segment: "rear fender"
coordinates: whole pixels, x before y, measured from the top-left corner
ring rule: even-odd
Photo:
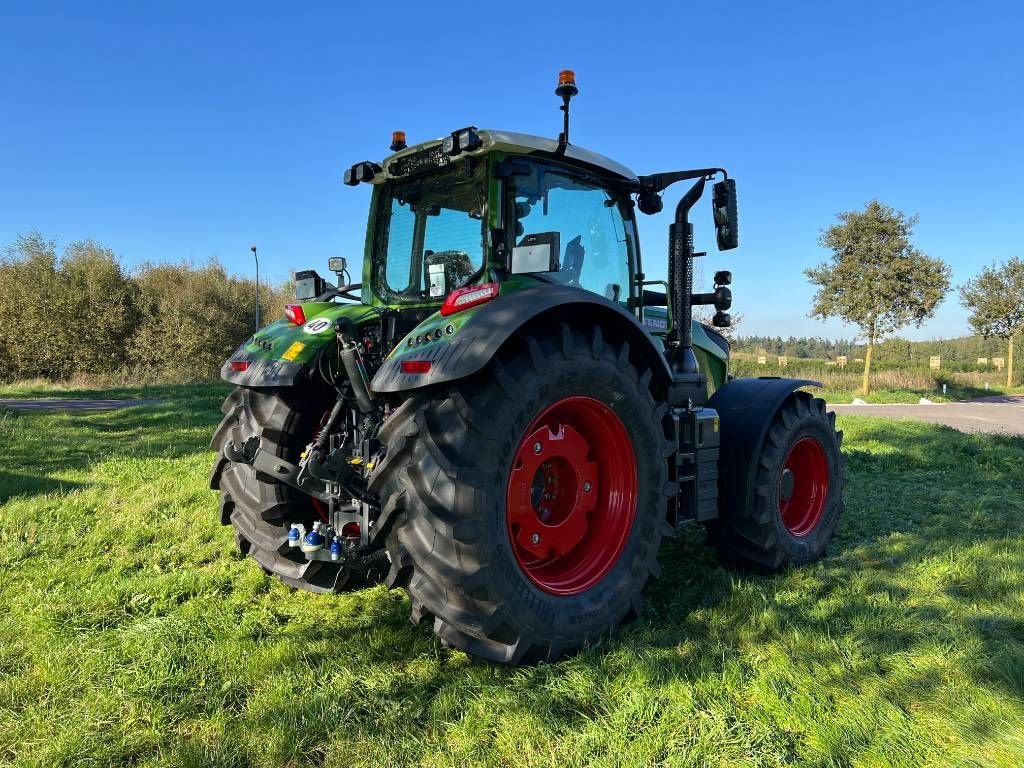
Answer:
[[[734,379],[717,390],[707,404],[718,412],[720,422],[719,491],[720,509],[744,509],[751,504],[757,460],[765,437],[775,415],[784,402],[799,388],[807,386],[823,386],[820,382],[808,380],[767,377]]]
[[[397,393],[465,378],[483,369],[502,346],[528,325],[548,324],[557,331],[561,321],[577,318],[588,323],[601,322],[628,341],[632,350],[651,369],[654,379],[664,385],[672,378],[659,344],[630,312],[613,302],[583,289],[532,281],[529,287],[507,290],[504,282],[499,297],[479,307],[445,317],[438,313],[427,319],[398,344],[373,378],[371,385],[376,393]],[[430,363],[429,370],[421,373],[403,372],[402,363],[411,360]]]
[[[309,302],[301,304],[307,321],[298,326],[284,317],[266,326],[245,341],[222,366],[221,378],[236,385],[252,387],[277,387],[292,386],[309,375],[321,351],[333,343],[335,338],[334,323],[338,318],[347,317],[358,326],[376,318],[378,313],[364,304],[337,304],[329,302]]]

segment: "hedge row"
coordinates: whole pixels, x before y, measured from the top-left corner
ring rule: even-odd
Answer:
[[[226,356],[254,330],[254,281],[231,276],[214,260],[198,268],[189,264],[145,264],[129,273],[110,249],[89,240],[70,244],[59,257],[54,243],[33,232],[20,238],[0,257],[0,381],[37,377],[65,379],[78,375],[136,374],[140,380],[199,380],[214,377]],[[264,318],[280,314],[285,288],[261,285],[261,312]]]

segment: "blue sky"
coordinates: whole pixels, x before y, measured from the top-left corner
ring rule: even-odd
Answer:
[[[283,279],[290,269],[323,265],[332,254],[360,260],[369,189],[344,187],[339,180],[347,164],[385,156],[392,129],[405,129],[412,143],[470,124],[555,136],[559,128],[558,100],[552,93],[558,69],[575,68],[582,94],[573,102],[573,140],[644,172],[722,164],[739,180],[742,247],[726,254],[714,252],[706,206],[697,213],[697,248],[711,251],[704,270],[733,269],[735,302],[746,333],[852,335],[852,329],[806,318],[812,292],[801,271],[828,256],[815,241],[837,212],[861,206],[872,197],[919,216],[917,247],[951,263],[957,284],[991,261],[1022,254],[1024,214],[1024,54],[1019,38],[1024,12],[1012,3],[518,3],[504,7],[479,3],[272,4],[252,3],[23,3],[5,5],[0,32],[0,244],[34,228],[62,244],[89,236],[112,247],[126,262],[220,258],[235,272],[252,274],[250,243],[259,244],[264,274]],[[668,213],[640,220],[646,272],[664,274]],[[906,333],[913,339],[964,334],[965,313],[952,296],[924,328]]]

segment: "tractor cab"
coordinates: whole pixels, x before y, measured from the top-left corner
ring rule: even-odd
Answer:
[[[372,304],[411,307],[442,303],[452,291],[477,283],[501,282],[514,275],[580,288],[626,306],[637,300],[635,275],[641,272],[631,192],[639,183],[633,172],[609,159],[574,146],[560,151],[556,140],[471,127],[455,131],[451,136],[402,149],[380,163],[359,163],[346,173],[346,184],[366,181],[374,185],[368,231],[363,284],[368,286]]]

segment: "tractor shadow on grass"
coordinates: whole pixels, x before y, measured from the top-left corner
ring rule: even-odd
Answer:
[[[612,715],[609,692],[620,691],[624,681],[657,703],[685,686],[695,701],[710,696],[727,713],[730,697],[765,696],[765,705],[790,710],[801,697],[813,697],[826,712],[837,697],[849,697],[882,727],[889,720],[927,715],[949,718],[963,684],[1017,700],[1024,690],[1024,626],[1013,614],[1012,602],[1024,578],[1024,507],[1006,490],[1024,482],[1024,440],[964,434],[931,425],[866,422],[855,428],[842,533],[824,562],[773,576],[754,575],[721,567],[699,528],[688,528],[663,545],[661,578],[647,587],[645,615],[616,635],[555,663],[513,670],[475,662],[441,648],[426,626],[410,627],[405,596],[371,590],[353,594],[355,614],[290,635],[302,650],[302,663],[329,674],[343,654],[353,676],[373,683],[346,682],[264,712],[263,726],[285,723],[299,736],[295,752],[315,763],[338,748],[338,721],[324,713],[343,714],[347,737],[366,744],[388,738],[389,722],[400,722],[404,731],[437,736],[438,720],[454,724],[479,715],[474,703],[491,696],[501,700],[504,718],[542,720],[550,729],[576,731]],[[960,726],[979,744],[999,739],[999,725],[964,709]],[[781,729],[777,733],[792,756],[798,755],[803,735]],[[861,734],[846,749],[865,749],[872,736]]]
[[[173,459],[204,451],[221,416],[219,406],[228,389],[215,385],[182,385],[55,392],[44,390],[20,393],[29,396],[92,397],[116,399],[142,397],[160,398],[161,403],[108,411],[79,412],[6,412],[0,422],[0,462],[9,476],[0,485],[0,500],[19,495],[34,495],[77,486],[52,476],[69,471],[83,470],[103,461],[155,457]]]
[[[667,546],[661,559],[666,575],[648,591],[650,610],[637,630],[627,630],[624,640],[644,658],[645,672],[658,681],[714,674],[759,677],[757,665],[746,667],[745,658],[783,671],[790,664],[824,687],[868,692],[908,709],[950,687],[957,676],[1016,699],[1024,698],[1024,631],[1016,601],[1024,577],[1024,465],[1024,438],[989,435],[970,435],[936,425],[846,419],[848,471],[845,512],[829,557],[819,564],[765,578],[719,567],[697,531],[688,532]]]
[[[31,496],[55,492],[63,493],[83,488],[83,484],[69,481],[0,470],[0,505],[11,499],[21,496]]]

